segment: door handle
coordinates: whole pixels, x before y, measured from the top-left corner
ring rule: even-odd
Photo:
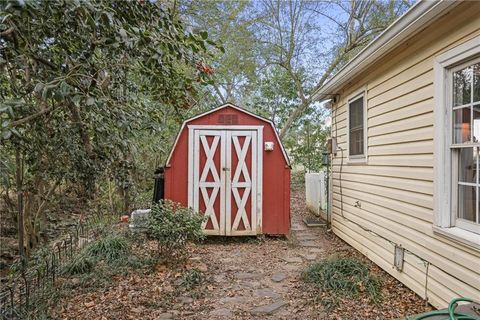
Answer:
[[[230,168],[227,168],[225,167],[221,169],[224,171],[230,171]]]

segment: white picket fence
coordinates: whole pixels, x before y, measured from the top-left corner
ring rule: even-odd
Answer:
[[[324,216],[326,212],[327,208],[327,203],[328,199],[326,187],[326,171],[322,171],[318,173],[305,173],[305,183],[306,203],[309,210],[318,215]]]

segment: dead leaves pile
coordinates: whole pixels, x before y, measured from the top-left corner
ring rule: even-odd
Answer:
[[[251,292],[255,290],[242,286],[251,283],[260,282],[262,286],[269,281],[271,274],[280,270],[289,274],[288,279],[282,282],[282,297],[288,304],[283,311],[271,316],[262,316],[261,319],[392,319],[429,310],[421,298],[369,261],[355,250],[331,233],[319,232],[320,241],[325,250],[321,258],[332,254],[351,255],[363,260],[370,266],[372,272],[383,280],[382,302],[374,305],[367,296],[362,294],[356,299],[339,298],[335,305],[330,308],[324,307],[330,297],[325,293],[320,293],[301,281],[298,271],[283,269],[285,265],[284,257],[298,254],[300,249],[287,240],[269,238],[254,241],[226,239],[218,239],[192,248],[193,258],[183,270],[175,270],[159,265],[150,270],[134,270],[126,275],[113,277],[107,286],[90,290],[73,290],[63,298],[54,310],[55,318],[66,319],[119,319],[158,319],[163,312],[174,312],[178,315],[175,319],[212,319],[210,312],[222,306],[219,302],[226,297],[244,297],[247,301],[239,306],[231,307],[234,319],[259,319],[250,315],[249,310],[258,302]],[[200,270],[206,280],[200,284],[195,293],[185,291],[179,284],[183,272],[190,269]],[[301,217],[307,215],[302,191],[294,191],[292,195],[292,214]],[[237,272],[260,273],[261,278],[242,282],[235,279]],[[188,303],[178,303],[181,298],[190,299]]]
[[[167,306],[175,292],[175,288],[173,284],[177,274],[160,265],[152,271],[143,274],[137,273],[123,277],[119,276],[113,278],[110,286],[85,293],[72,292],[59,303],[57,317],[63,319],[137,319],[141,318],[148,319],[153,319],[163,312],[161,306]]]

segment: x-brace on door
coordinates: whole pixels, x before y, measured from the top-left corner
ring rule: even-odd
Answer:
[[[224,129],[190,128],[189,148],[189,204],[196,212],[203,213],[206,217],[203,226],[205,233],[211,235],[253,235],[261,233],[261,191],[262,133],[260,129],[238,128],[231,130]]]

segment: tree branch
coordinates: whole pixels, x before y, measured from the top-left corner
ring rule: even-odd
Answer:
[[[48,108],[44,109],[36,113],[23,118],[12,122],[10,125],[11,128],[18,127],[16,126],[22,125],[39,117],[53,110],[52,106]]]
[[[13,33],[14,32],[14,28],[12,27],[9,28],[5,30],[0,32],[0,37],[4,37],[9,35]]]
[[[32,55],[33,59],[45,65],[46,65],[52,69],[53,69],[55,70],[59,68],[56,65],[49,61],[45,59],[38,56]]]

